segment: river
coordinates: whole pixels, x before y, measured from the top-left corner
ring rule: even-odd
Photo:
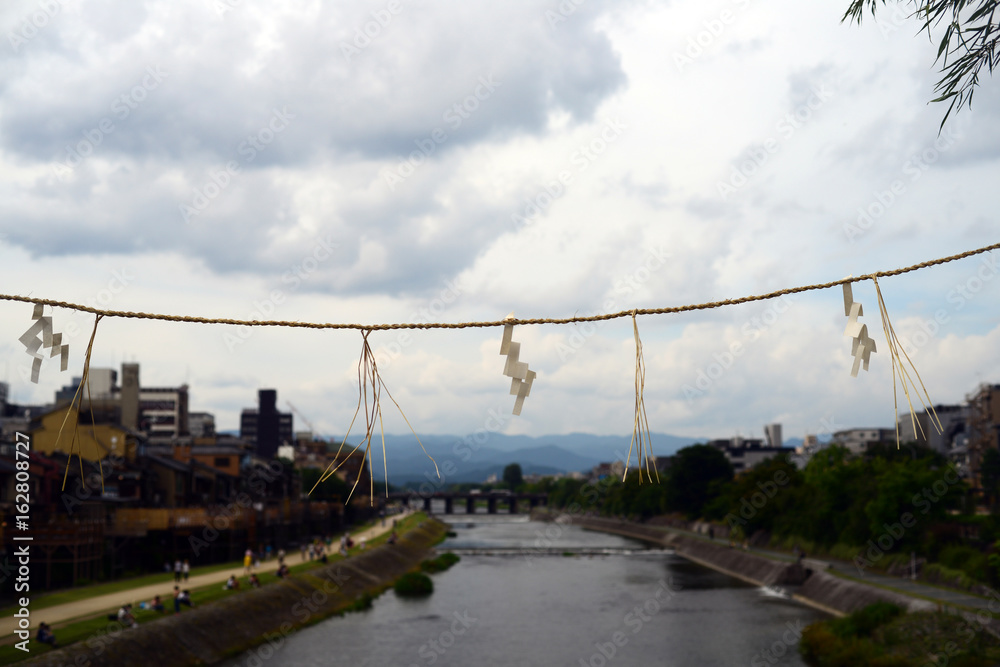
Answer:
[[[529,522],[524,516],[485,515],[446,517],[458,535],[439,545],[463,556],[451,570],[433,576],[435,592],[424,600],[400,599],[390,590],[377,599],[370,610],[324,621],[290,635],[285,644],[265,660],[253,651],[225,664],[229,667],[267,664],[284,667],[353,666],[555,666],[672,665],[697,667],[747,665],[751,667],[804,665],[796,650],[801,629],[825,615],[673,555],[618,536],[585,531],[577,527]]]

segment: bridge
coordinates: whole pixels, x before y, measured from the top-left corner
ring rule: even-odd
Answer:
[[[454,514],[456,502],[460,508],[464,500],[465,514],[475,514],[477,503],[485,501],[488,514],[497,514],[498,507],[507,506],[509,514],[516,514],[523,508],[534,508],[540,506],[547,506],[547,494],[541,493],[481,493],[459,492],[438,492],[431,494],[413,492],[409,493],[399,492],[389,494],[389,498],[398,501],[407,506],[422,504],[423,509],[426,513],[432,514],[432,500],[443,500],[444,506],[444,514]]]

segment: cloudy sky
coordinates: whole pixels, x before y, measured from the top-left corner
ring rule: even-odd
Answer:
[[[233,318],[372,323],[573,316],[711,301],[893,268],[996,243],[996,189],[1000,168],[1000,81],[985,80],[973,103],[937,131],[945,109],[933,99],[935,45],[893,7],[860,26],[840,23],[848,3],[734,0],[692,2],[510,1],[491,3],[407,1],[254,3],[244,0],[105,2],[10,0],[0,10],[0,221],[3,292],[127,310]],[[782,422],[786,437],[893,422],[892,377],[871,282],[853,288],[878,347],[869,372],[850,378],[850,346],[840,289],[710,311],[638,318],[646,366],[645,402],[652,431],[695,436],[760,436],[763,423]],[[595,324],[515,328],[522,359],[539,375],[519,417],[512,417],[498,329],[377,332],[370,336],[386,384],[419,432],[460,434],[491,427],[513,434],[630,433],[633,421],[635,349],[630,319]],[[220,429],[237,428],[239,409],[254,405],[258,387],[275,387],[327,435],[343,435],[357,401],[358,331],[265,330],[106,318],[95,337],[94,368],[139,361],[142,385],[190,385],[192,410],[213,411]],[[935,403],[958,402],[981,382],[1000,382],[997,253],[880,281],[890,315]],[[47,359],[37,386],[26,380],[30,359],[17,339],[31,325],[31,305],[2,302],[0,359],[15,402],[46,402],[80,370],[94,316],[57,308],[53,324],[71,343],[70,371]],[[388,402],[386,430],[402,434],[405,425]]]

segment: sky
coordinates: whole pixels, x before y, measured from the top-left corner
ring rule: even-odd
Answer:
[[[996,243],[996,185],[1000,170],[1000,82],[985,76],[972,104],[939,128],[946,107],[933,103],[936,44],[895,4],[859,25],[841,22],[848,2],[512,0],[501,3],[408,1],[251,3],[245,0],[110,2],[10,0],[0,10],[0,261],[5,268],[0,293],[60,300],[108,309],[221,318],[374,324],[566,317],[716,301],[896,268]],[[893,376],[871,281],[853,286],[878,351],[855,379],[840,287],[721,309],[637,317],[645,368],[644,403],[651,431],[696,437],[761,437],[763,424],[781,422],[787,437],[893,424]],[[519,416],[513,416],[499,328],[373,332],[368,339],[387,389],[420,433],[631,434],[635,401],[636,346],[630,317],[596,324],[517,326],[512,336],[536,378]],[[359,331],[257,328],[104,318],[94,340],[92,368],[139,362],[141,385],[190,385],[190,410],[213,412],[219,430],[237,429],[240,409],[254,406],[258,388],[274,388],[324,435],[342,437],[358,402]],[[982,382],[1000,382],[1000,251],[879,281],[891,319],[934,403],[959,403]],[[18,338],[31,326],[32,305],[0,301],[0,370],[16,403],[44,403],[81,371],[94,315],[46,307],[71,350],[68,371],[46,357],[37,385],[28,380],[31,358]],[[386,432],[406,433],[407,425],[383,393]]]

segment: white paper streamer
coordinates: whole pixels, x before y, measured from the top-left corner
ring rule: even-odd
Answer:
[[[513,324],[506,324],[501,344],[500,354],[507,356],[503,373],[512,379],[510,394],[516,396],[513,412],[514,415],[520,415],[524,400],[530,393],[531,386],[536,376],[535,372],[530,370],[527,363],[519,361],[520,343],[512,341]],[[512,312],[505,320],[513,318]]]
[[[851,373],[851,377],[856,377],[862,365],[866,372],[869,368],[870,354],[877,352],[875,342],[868,334],[867,325],[860,323],[857,319],[864,315],[862,304],[853,300],[853,293],[851,283],[843,284],[845,315],[849,318],[844,334],[852,337],[852,353],[854,360]]]
[[[54,357],[58,354],[61,358],[60,371],[66,371],[68,367],[69,353],[69,344],[62,344],[62,335],[53,333],[52,318],[43,315],[44,308],[42,304],[35,304],[32,317],[36,322],[18,339],[26,348],[26,353],[33,357],[31,375],[30,379],[32,383],[38,383],[43,356],[38,350],[45,348],[51,348],[50,357]]]

